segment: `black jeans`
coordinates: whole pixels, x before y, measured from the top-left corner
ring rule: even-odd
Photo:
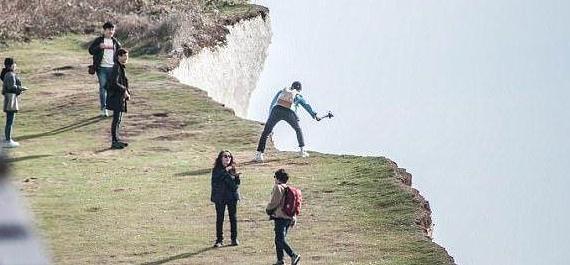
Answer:
[[[217,217],[216,218],[216,242],[223,242],[223,226],[225,211],[227,205],[230,222],[231,240],[233,241],[237,239],[237,201],[233,202],[227,203],[215,203]]]
[[[286,236],[291,222],[292,221],[288,219],[276,218],[274,219],[275,225],[275,243],[277,259],[279,261],[283,261],[284,251],[291,257],[296,255],[293,249],[289,245],[286,240]]]
[[[114,111],[113,113],[112,128],[111,126],[112,141],[114,142],[118,142],[119,140],[118,135],[117,135],[122,118],[122,112],[118,111]]]
[[[11,133],[15,116],[16,113],[12,111],[8,111],[10,112],[6,112],[6,116],[5,135],[5,140],[8,141],[11,139]]]
[[[293,110],[283,107],[279,105],[274,106],[266,123],[258,144],[257,151],[264,152],[266,144],[267,139],[269,135],[272,131],[274,127],[279,121],[284,120],[295,130],[297,137],[299,147],[304,147],[304,141],[302,131],[299,125],[299,118]]]

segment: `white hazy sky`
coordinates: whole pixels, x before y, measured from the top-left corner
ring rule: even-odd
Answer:
[[[300,113],[308,149],[324,152],[387,156],[414,174],[414,184],[431,203],[436,227],[435,240],[446,248],[460,265],[488,264],[507,265],[568,264],[570,231],[565,226],[570,217],[570,179],[567,173],[570,154],[570,77],[570,1],[429,1],[423,0],[375,1],[321,0],[253,1],[270,8],[274,36],[265,69],[250,103],[249,117],[265,121],[269,103],[276,90],[298,79],[304,84],[304,96],[320,112],[332,109],[337,118],[316,123],[305,113]],[[295,132],[283,123],[276,128],[277,147],[290,151],[296,148]]]

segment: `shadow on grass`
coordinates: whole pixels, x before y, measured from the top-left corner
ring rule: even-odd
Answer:
[[[107,151],[116,150],[121,150],[119,149],[114,149],[110,147],[108,147],[103,149],[97,150],[93,153],[95,154],[99,154]]]
[[[260,165],[269,164],[273,162],[278,162],[284,160],[284,159],[275,158],[273,159],[264,159],[264,161],[262,162],[260,162],[253,160],[248,161],[244,162],[238,163],[238,166],[242,166],[255,165]]]
[[[210,174],[212,169],[213,168],[207,168],[203,169],[200,169],[196,170],[177,173],[173,176],[181,177],[186,176],[196,176],[206,174]],[[265,162],[258,162],[253,160],[251,161],[247,161],[242,163],[238,163],[238,169],[240,166],[259,165],[269,165],[269,163],[274,162],[282,161],[282,159],[267,159],[263,161]]]
[[[26,156],[13,158],[9,158],[7,159],[9,163],[17,162],[22,161],[28,160],[35,159],[52,156],[53,155],[29,155],[31,156]]]
[[[17,137],[17,140],[24,140],[38,138],[47,136],[51,136],[59,134],[86,126],[97,123],[105,119],[105,117],[97,116],[89,118],[85,119],[84,119],[77,122],[57,129],[47,132],[36,134],[26,135],[19,137]]]
[[[212,168],[208,168],[204,169],[201,169],[190,171],[183,172],[175,174],[175,176],[194,176],[206,174],[211,173]]]
[[[158,265],[167,263],[173,261],[190,258],[194,256],[205,252],[214,249],[213,247],[207,247],[194,252],[186,253],[173,256],[156,261],[143,263],[139,265]]]

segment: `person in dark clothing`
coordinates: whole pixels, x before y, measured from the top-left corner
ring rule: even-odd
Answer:
[[[96,69],[97,76],[99,81],[99,90],[101,114],[102,116],[107,117],[108,113],[106,109],[106,92],[105,88],[116,60],[117,51],[121,48],[121,44],[117,39],[113,37],[115,33],[115,25],[110,22],[106,22],[103,26],[104,34],[93,41],[89,47],[89,52],[93,57],[93,64]]]
[[[239,190],[240,180],[240,173],[237,172],[234,158],[230,152],[226,150],[219,152],[212,171],[211,186],[211,201],[215,203],[216,215],[216,239],[214,247],[219,247],[223,246],[223,224],[226,206],[228,210],[230,222],[231,240],[231,245],[236,246],[240,244],[237,238],[237,202],[240,198]]]
[[[2,88],[2,95],[4,95],[4,100],[3,109],[6,114],[5,136],[5,140],[2,147],[9,148],[14,148],[19,146],[19,143],[13,140],[11,136],[15,115],[19,111],[18,96],[28,88],[23,87],[20,80],[16,74],[16,64],[13,58],[6,58],[4,62],[4,67],[0,74],[0,79],[3,83]]]
[[[106,103],[106,108],[113,111],[113,117],[111,129],[112,139],[112,143],[111,148],[116,149],[121,149],[129,145],[128,143],[121,141],[118,136],[118,132],[122,118],[123,112],[127,112],[127,103],[130,98],[129,86],[125,71],[125,66],[128,61],[128,51],[122,48],[117,51],[117,57],[115,65],[114,65],[106,88],[107,92]]]
[[[304,149],[304,140],[301,128],[299,124],[299,119],[296,113],[299,104],[310,114],[312,118],[318,121],[320,120],[316,113],[303,97],[300,93],[302,89],[301,83],[298,81],[294,81],[292,85],[281,90],[275,95],[270,106],[270,114],[260,137],[254,160],[258,162],[263,162],[264,158],[264,153],[267,139],[272,131],[275,125],[282,120],[286,121],[294,129],[296,133],[299,146],[299,155],[302,157],[308,157],[309,155]]]

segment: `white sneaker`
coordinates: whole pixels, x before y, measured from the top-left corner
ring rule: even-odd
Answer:
[[[254,161],[255,160],[257,162],[263,162],[264,160],[263,153],[258,151],[257,151],[255,155]]]
[[[104,117],[109,117],[108,111],[106,109],[102,109],[104,110],[101,110],[101,116]]]
[[[20,144],[18,142],[14,141],[12,139],[8,141],[4,141],[3,146],[5,148],[15,148],[20,146]]]
[[[304,158],[309,157],[309,153],[307,152],[302,148],[300,148],[299,155],[299,156]]]

